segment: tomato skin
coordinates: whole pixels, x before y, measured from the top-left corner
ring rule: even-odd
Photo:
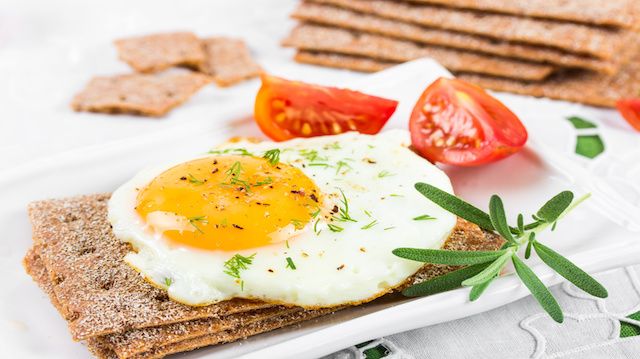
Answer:
[[[413,148],[421,155],[431,161],[460,166],[476,166],[497,161],[519,151],[526,143],[528,136],[526,129],[514,113],[499,101],[477,86],[455,79],[440,78],[430,85],[423,93],[414,107],[409,124]]]
[[[304,82],[292,81],[264,74],[261,76],[262,85],[256,97],[254,112],[254,118],[261,129],[267,136],[276,141],[281,141],[299,137],[311,137],[325,135],[332,135],[350,131],[356,131],[366,134],[375,134],[379,132],[394,112],[397,106],[397,101],[377,97],[350,90],[303,83]]]
[[[640,131],[640,98],[636,98],[634,99],[624,99],[617,101],[616,106],[618,110],[623,117],[635,130]]]

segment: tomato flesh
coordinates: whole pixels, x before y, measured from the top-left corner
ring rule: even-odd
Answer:
[[[456,79],[440,78],[430,85],[423,93],[414,108],[410,120],[410,128],[413,147],[419,154],[433,162],[464,166],[475,166],[500,160],[520,150],[526,143],[528,136],[527,131],[515,114],[514,114],[500,102],[478,87]]]
[[[619,101],[615,104],[620,113],[625,119],[635,130],[640,131],[640,99],[624,99]]]
[[[309,84],[296,81],[291,81],[268,75],[262,74],[262,85],[256,97],[254,116],[257,123],[263,132],[273,140],[280,141],[298,137],[312,137],[326,135],[333,135],[351,131],[356,131],[366,134],[375,134],[379,132],[394,112],[397,106],[397,101],[382,98],[365,94],[355,91]]]

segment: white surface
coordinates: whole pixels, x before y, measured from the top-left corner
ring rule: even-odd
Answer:
[[[64,1],[48,2],[1,0],[0,13],[0,99],[0,223],[5,238],[0,243],[0,268],[4,283],[0,296],[0,357],[37,357],[64,358],[87,357],[86,349],[71,341],[64,322],[21,268],[20,261],[30,243],[30,230],[24,207],[30,200],[113,190],[142,167],[201,152],[235,134],[260,135],[250,118],[257,80],[224,91],[211,86],[196,94],[190,101],[162,119],[72,113],[68,106],[71,97],[93,75],[127,72],[128,68],[117,60],[111,41],[117,37],[156,31],[186,29],[201,35],[228,34],[245,38],[267,70],[308,81],[345,86],[350,81],[365,78],[360,74],[291,64],[291,51],[277,46],[292,24],[287,18],[296,1],[193,1],[178,4],[172,1]],[[333,316],[235,343],[190,353],[184,357],[202,357],[214,354],[227,358],[262,348],[262,357],[308,357],[325,354],[370,338],[474,314],[510,302],[528,294],[513,277],[499,279],[478,302],[468,303],[464,289],[416,300],[394,297],[338,313]],[[533,140],[568,155],[575,143],[567,140],[571,126],[562,118],[577,113],[596,119],[609,138],[607,155],[583,165],[588,175],[604,178],[627,198],[638,203],[638,159],[637,138],[630,134],[629,128],[615,113],[557,102],[539,101],[506,95],[501,97],[525,122]],[[576,186],[579,193],[584,186],[584,174],[559,173],[529,149],[502,162],[477,169],[447,169],[459,194],[485,208],[490,193],[502,194],[510,213],[535,210],[546,198],[560,190]],[[637,236],[601,217],[602,208],[587,203],[562,222],[557,232],[545,237],[545,241],[591,271],[632,263],[639,256]],[[413,70],[399,77],[382,73],[358,86],[367,92],[403,100],[392,122],[397,127],[405,127],[409,112],[419,94],[435,76],[432,65],[421,64],[431,70]],[[546,270],[537,271],[549,283],[559,280]]]

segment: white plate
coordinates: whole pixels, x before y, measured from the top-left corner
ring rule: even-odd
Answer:
[[[30,244],[30,230],[25,207],[31,200],[111,191],[143,167],[202,152],[232,136],[261,135],[251,120],[251,102],[217,116],[210,122],[194,122],[150,135],[70,152],[26,165],[3,173],[0,179],[0,223],[4,236],[0,244],[0,270],[3,275],[0,296],[0,336],[4,342],[0,347],[0,357],[41,357],[77,358],[89,356],[82,345],[71,341],[65,324],[43,294],[23,271],[20,262]],[[536,145],[496,164],[473,169],[446,168],[459,194],[485,209],[490,194],[499,193],[505,200],[509,213],[532,213],[550,196],[565,188],[582,194],[586,189],[607,200],[598,187],[589,187],[594,178],[611,175],[623,182],[638,175],[637,158],[617,156],[638,140],[607,124],[609,114],[565,103],[506,96],[502,97],[524,120]],[[243,341],[199,350],[183,356],[225,358],[244,355],[248,358],[292,358],[317,357],[366,340],[402,331],[455,319],[481,312],[515,301],[528,293],[516,278],[508,276],[496,281],[479,301],[468,303],[468,289],[462,289],[418,299],[409,299],[396,295],[299,325],[256,336]],[[543,240],[589,271],[597,271],[635,262],[640,254],[638,234],[631,231],[637,223],[621,222],[626,228],[601,215],[602,207],[596,200],[582,206],[561,222],[557,231],[544,235]],[[400,107],[387,127],[405,128],[409,112],[424,87],[446,71],[432,61],[419,60],[364,78],[348,86],[376,94],[400,100]],[[608,146],[602,157],[609,160],[582,161],[573,157],[573,129],[562,117],[571,114],[592,116]],[[639,190],[633,183],[626,183],[624,198],[632,198],[627,205],[636,210]],[[548,285],[560,280],[546,267],[536,265],[535,270]],[[556,166],[567,160],[574,167],[572,171],[558,171]],[[304,76],[311,82],[319,74],[310,71]]]

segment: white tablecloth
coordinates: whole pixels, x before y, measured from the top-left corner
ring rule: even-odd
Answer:
[[[71,97],[92,75],[128,72],[128,67],[116,59],[116,54],[111,42],[117,37],[158,31],[191,30],[202,36],[225,34],[244,38],[263,64],[289,63],[293,51],[280,48],[279,43],[294,23],[287,18],[297,1],[292,0],[272,1],[223,1],[199,0],[178,2],[150,0],[73,1],[1,0],[0,6],[0,175],[18,171],[23,166],[75,148],[98,145],[157,131],[164,131],[196,121],[206,121],[208,112],[222,111],[241,100],[251,105],[257,81],[224,90],[210,86],[194,96],[186,107],[178,108],[163,120],[125,116],[112,116],[74,113],[68,108]],[[468,318],[379,339],[359,348],[353,347],[332,356],[333,358],[376,357],[371,348],[385,348],[388,358],[523,358],[534,357],[627,358],[640,357],[640,336],[620,338],[620,320],[640,310],[639,266],[613,270],[598,275],[610,292],[608,300],[585,298],[568,285],[555,286],[554,290],[567,314],[566,324],[559,326],[546,317],[530,297],[493,311]],[[348,79],[359,75],[327,70],[327,76]]]

